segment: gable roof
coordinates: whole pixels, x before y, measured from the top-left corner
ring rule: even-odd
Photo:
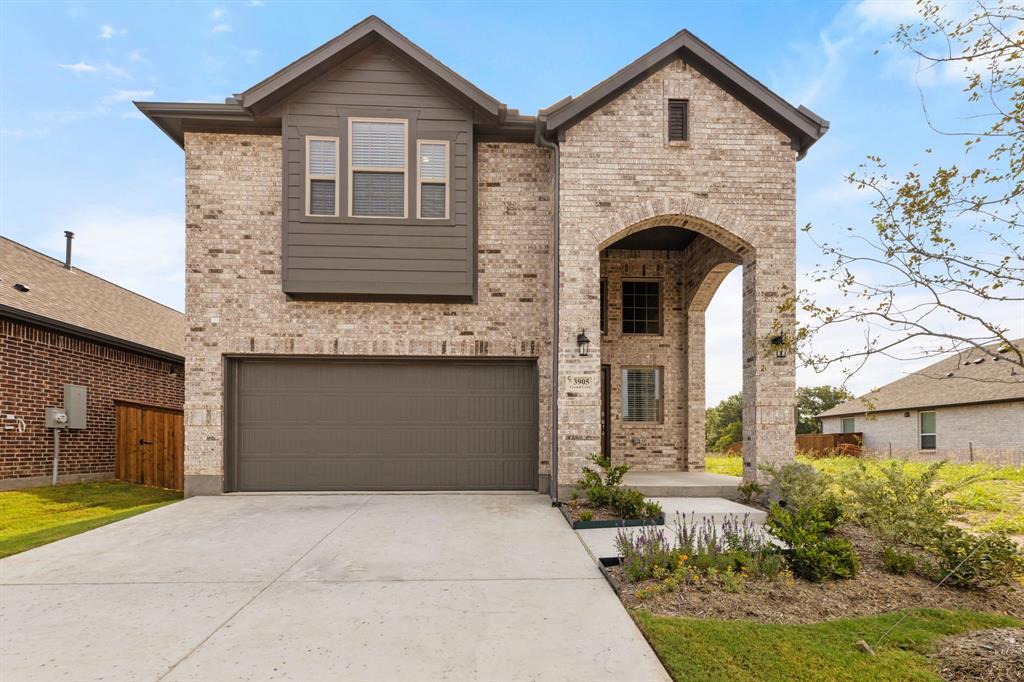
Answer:
[[[923,369],[817,415],[821,417],[843,416],[856,414],[1014,400],[1024,400],[1024,377],[1011,363],[996,359],[974,348],[955,354]],[[1018,339],[1012,343],[1017,348],[1024,349],[1024,339]],[[1000,347],[998,343],[985,348],[994,352]]]
[[[505,106],[455,72],[376,16],[371,15],[343,33],[293,62],[240,94],[237,98],[245,109],[252,110],[265,107],[269,103],[281,98],[285,93],[295,90],[365,47],[374,38],[382,39],[453,89],[482,111],[497,119]]]
[[[577,97],[564,99],[540,113],[546,120],[548,132],[554,132],[572,125],[638,82],[658,70],[677,57],[681,57],[723,88],[790,137],[801,158],[811,146],[827,132],[830,123],[805,107],[794,107],[687,30],[684,29],[622,69]]]
[[[0,235],[0,314],[38,324],[178,362],[184,360],[185,316],[180,312],[77,268],[66,269],[63,262],[40,253]],[[18,284],[28,287],[28,292],[14,288]]]

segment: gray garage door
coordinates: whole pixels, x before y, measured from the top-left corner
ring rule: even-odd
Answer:
[[[402,490],[537,489],[537,381],[535,364],[520,362],[471,362],[436,360],[326,361],[291,359],[233,361],[229,368],[233,392],[230,411],[228,489],[248,491],[275,490]]]

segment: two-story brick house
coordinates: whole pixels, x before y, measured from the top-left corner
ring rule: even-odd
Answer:
[[[744,459],[748,477],[762,464],[792,456],[794,365],[785,353],[794,320],[779,309],[795,285],[795,163],[827,129],[827,123],[804,108],[794,108],[685,30],[585,93],[526,117],[473,86],[374,16],[222,104],[138,103],[139,108],[185,150],[187,255],[186,488],[189,495],[239,490],[367,489],[567,489],[591,453],[605,449],[640,470],[702,470],[704,440],[704,311],[721,281],[733,267],[743,267]]]

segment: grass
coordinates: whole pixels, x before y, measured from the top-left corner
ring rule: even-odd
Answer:
[[[946,483],[963,485],[950,496],[965,510],[968,524],[979,530],[1003,530],[1012,535],[1024,535],[1024,468],[1000,467],[984,464],[947,463],[941,468],[940,477]],[[798,461],[809,463],[826,473],[837,475],[856,467],[859,460],[848,457],[838,457],[815,459],[797,456]],[[742,475],[742,458],[735,456],[708,456],[706,460],[706,471],[737,476]],[[915,473],[923,471],[929,464],[921,462],[903,462],[903,466]],[[976,477],[972,482],[967,480]]]
[[[940,680],[925,656],[934,646],[937,639],[974,630],[1023,625],[1022,621],[1001,615],[933,609],[917,609],[907,611],[803,625],[768,624],[755,622],[694,619],[653,615],[644,611],[634,611],[634,617],[674,679],[711,681],[720,680],[762,682],[779,681],[858,680]],[[857,648],[856,642],[862,639],[873,645],[884,632],[904,614],[908,616],[876,649],[874,657]]]
[[[178,491],[147,487],[118,481],[102,481],[42,487],[21,490],[0,492],[0,558],[4,557],[99,527],[180,500],[182,496]]]

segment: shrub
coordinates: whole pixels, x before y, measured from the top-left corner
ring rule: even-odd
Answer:
[[[851,543],[847,540],[830,536],[839,518],[838,507],[833,500],[825,499],[816,506],[807,506],[797,509],[787,509],[773,503],[765,524],[773,534],[787,546],[783,553],[794,575],[815,582],[836,578],[854,578],[859,570],[859,560]]]
[[[749,504],[755,500],[765,489],[755,481],[745,481],[738,486],[738,491],[741,501],[746,504]]]
[[[772,479],[768,486],[767,493],[769,501],[776,503],[781,507],[793,509],[816,508],[823,510],[828,507],[838,515],[839,511],[838,502],[832,490],[832,480],[826,475],[821,473],[812,465],[794,462],[775,469],[768,469]]]
[[[593,520],[593,511],[589,509],[584,509],[579,512],[579,517],[580,521],[587,522]]]
[[[882,561],[885,570],[896,575],[904,576],[913,571],[916,566],[916,557],[911,554],[899,551],[891,547],[887,547],[883,548]]]
[[[950,522],[959,518],[955,505],[947,497],[957,486],[937,483],[943,462],[935,463],[916,473],[902,462],[894,461],[870,466],[863,463],[840,478],[841,484],[849,493],[849,499],[855,519],[882,539],[888,547],[910,546],[929,547],[936,533]]]
[[[610,457],[594,453],[589,458],[598,468],[583,467],[581,480],[575,486],[574,493],[583,492],[591,504],[598,507],[608,507],[622,518],[654,518],[661,515],[662,509],[657,502],[649,500],[638,490],[622,487],[621,482],[630,467],[625,464],[613,466]]]
[[[985,588],[1010,583],[1024,575],[1024,552],[1003,532],[992,532],[980,537],[972,535],[957,527],[949,525],[938,534],[933,552],[937,561],[927,567],[927,573],[935,580],[954,586],[966,588]]]

